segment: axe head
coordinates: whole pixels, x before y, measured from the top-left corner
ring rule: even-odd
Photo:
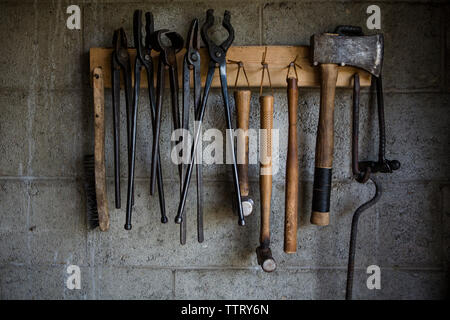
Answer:
[[[341,36],[337,34],[326,33],[313,35],[311,39],[312,60],[314,65],[323,64],[329,64],[350,65],[367,71],[378,78],[381,73],[383,58],[384,42],[382,34],[366,36]]]

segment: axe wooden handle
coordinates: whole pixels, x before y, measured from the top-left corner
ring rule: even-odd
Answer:
[[[94,143],[95,175],[96,197],[99,222],[99,227],[101,231],[107,231],[109,228],[109,217],[107,201],[106,182],[105,153],[105,119],[104,112],[105,108],[104,103],[104,85],[102,69],[96,67],[93,71],[93,88],[94,110]]]
[[[272,182],[272,138],[271,133],[273,126],[273,104],[274,100],[273,96],[260,96],[260,103],[261,110],[260,117],[260,128],[262,129],[260,147],[260,159],[261,163],[260,168],[260,184],[261,218],[260,241],[260,247],[257,249],[258,261],[261,265],[264,271],[269,272],[275,270],[276,265],[271,255],[270,247],[270,222],[271,204]]]
[[[249,155],[249,138],[247,134],[245,135],[238,135],[237,142],[238,150],[242,150],[242,145],[244,148],[244,154],[238,152],[238,163],[239,180],[241,196],[244,197],[248,197],[249,193],[248,171]],[[237,114],[237,128],[247,132],[249,128],[250,105],[251,95],[251,90],[237,90],[233,92],[236,106]],[[244,157],[242,160],[242,156]]]
[[[284,251],[287,253],[295,253],[297,249],[297,234],[298,200],[298,187],[299,165],[298,158],[297,135],[298,84],[297,78],[288,78],[287,81],[288,106],[289,124],[288,145],[286,169],[285,214],[284,245]]]
[[[334,119],[335,91],[338,72],[338,66],[335,64],[323,64],[319,66],[320,70],[321,84],[320,105],[319,120],[316,143],[315,166],[313,192],[312,208],[311,223],[322,226],[329,225],[329,219],[332,169],[334,145]]]

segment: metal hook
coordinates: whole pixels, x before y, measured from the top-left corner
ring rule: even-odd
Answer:
[[[291,68],[294,68],[295,73],[297,81],[299,79],[297,71],[297,67],[301,69],[303,68],[297,63],[296,62],[296,61],[298,57],[298,53],[295,58],[287,67],[288,68],[286,78],[287,80],[289,77],[289,75]]]
[[[265,60],[266,59],[267,51],[267,47],[265,47],[265,51],[264,51],[261,64],[263,67],[262,71],[262,75],[260,87],[260,97],[262,94],[263,85],[264,77],[264,71],[266,68],[267,72],[269,81],[269,84],[272,94],[273,97],[274,93],[271,81],[270,74],[269,70],[268,65]]]
[[[247,83],[248,88],[250,89],[250,85],[249,81],[245,68],[244,63],[241,61],[230,60],[226,61],[229,63],[233,63],[238,65],[238,68],[235,82],[234,86],[236,89],[238,81],[241,68],[242,68],[243,72],[244,75]]]

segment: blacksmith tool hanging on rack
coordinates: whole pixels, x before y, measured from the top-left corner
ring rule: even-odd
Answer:
[[[201,90],[200,55],[199,51],[200,45],[200,36],[198,19],[194,19],[191,24],[188,34],[186,45],[186,53],[183,62],[183,98],[182,121],[182,127],[185,131],[183,133],[187,133],[189,129],[190,97],[191,70],[192,70],[194,90],[194,105],[195,125],[197,125],[198,117],[198,112],[200,108],[201,98]],[[198,242],[202,243],[204,239],[203,224],[203,205],[202,170],[201,163],[196,162],[197,189],[197,234]],[[185,166],[183,164],[182,176],[184,180],[185,174]],[[182,141],[187,143],[187,136],[185,134]],[[183,150],[186,150],[188,145],[185,143]],[[193,130],[201,130],[201,128],[199,127]],[[185,220],[182,225],[186,226]]]
[[[243,212],[245,217],[249,216],[252,212],[254,207],[254,202],[250,196],[249,197],[250,191],[248,176],[249,160],[249,138],[248,134],[250,113],[251,95],[250,85],[244,64],[242,61],[236,61],[230,60],[227,62],[237,64],[238,68],[234,88],[234,96],[236,112],[237,140],[237,150],[238,166],[239,180]],[[237,87],[241,68],[247,84],[247,89],[238,89]]]
[[[372,175],[376,173],[390,173],[400,168],[400,162],[396,160],[387,160],[385,157],[385,145],[386,143],[385,130],[384,104],[381,71],[377,76],[373,75],[372,78],[375,82],[377,99],[378,118],[379,128],[379,144],[378,161],[359,161],[359,113],[360,91],[360,83],[358,74],[354,75],[353,111],[352,148],[352,169],[355,179],[360,183],[364,183],[371,179],[375,186],[375,193],[374,197],[356,209],[353,215],[350,238],[348,265],[347,276],[346,297],[347,301],[352,299],[353,280],[356,243],[358,221],[361,214],[378,202],[382,194],[382,188],[380,182]],[[349,36],[363,36],[361,27],[341,26],[336,29],[337,34]]]
[[[231,157],[233,161],[233,182],[235,187],[236,205],[238,209],[238,222],[240,226],[245,225],[244,217],[242,207],[237,167],[236,155],[234,145],[232,129],[231,116],[227,84],[226,69],[226,54],[234,39],[234,30],[230,22],[230,15],[229,11],[225,11],[222,25],[228,32],[228,38],[218,46],[208,37],[208,30],[213,26],[214,22],[213,9],[208,9],[206,20],[201,29],[201,35],[204,42],[207,46],[210,59],[207,76],[204,89],[202,103],[197,115],[198,121],[201,125],[204,115],[211,85],[216,68],[219,67],[221,86],[224,106],[227,134],[229,135],[230,147],[226,148],[232,153]],[[182,193],[175,220],[176,223],[182,223],[184,216],[184,209],[193,168],[195,160],[194,157],[196,154],[197,146],[201,130],[197,130],[191,150],[190,160],[184,180]]]
[[[126,35],[123,28],[114,31],[113,42],[114,51],[112,52],[111,63],[112,98],[113,120],[114,150],[114,168],[115,190],[115,204],[117,209],[121,208],[120,185],[120,73],[122,69],[124,83],[126,107],[127,126],[128,166],[130,163],[130,146],[131,114],[132,92],[131,70],[130,57],[128,53],[128,48]]]
[[[153,130],[155,127],[155,109],[154,100],[155,102],[153,79],[153,63],[151,55],[152,48],[150,42],[150,37],[154,30],[153,23],[153,15],[149,12],[145,13],[146,22],[145,29],[146,33],[144,43],[142,42],[143,38],[142,29],[142,10],[135,10],[133,19],[134,39],[136,50],[136,57],[134,69],[134,78],[135,76],[131,130],[131,144],[130,157],[131,161],[129,169],[126,220],[125,229],[130,231],[131,227],[132,199],[132,193],[134,182],[135,157],[136,151],[137,114],[140,89],[140,78],[142,68],[145,68],[147,75],[149,100],[150,104],[152,124]],[[159,199],[161,214],[161,222],[165,224],[168,220],[165,213],[165,206],[163,185],[160,155],[158,149],[157,160],[157,168],[158,190]]]
[[[286,162],[285,207],[284,248],[285,253],[295,253],[297,250],[297,238],[298,216],[299,166],[298,154],[297,133],[298,103],[298,79],[297,67],[301,69],[301,66],[296,63],[297,56],[289,65],[286,79],[287,83],[288,107],[289,124],[288,133],[288,146]],[[295,71],[295,76],[290,76],[289,72],[291,68]]]
[[[172,110],[173,130],[177,130],[182,128],[180,113],[178,94],[179,85],[178,84],[178,71],[176,55],[183,47],[184,40],[181,35],[175,32],[165,29],[153,32],[150,38],[152,48],[160,53],[159,58],[157,76],[156,102],[155,111],[155,119],[153,137],[153,143],[151,169],[151,184],[150,189],[152,195],[154,192],[157,169],[159,149],[159,143],[161,118],[165,81],[165,69],[168,69],[169,77]],[[180,228],[180,242],[185,244],[185,236],[186,228],[183,224]],[[179,163],[178,169],[180,180],[180,191],[181,193],[183,180],[182,173],[182,163]]]
[[[260,183],[260,204],[261,216],[259,245],[256,249],[257,259],[258,263],[265,272],[273,272],[276,268],[276,263],[273,258],[270,246],[270,222],[271,206],[272,184],[272,137],[273,123],[274,101],[274,92],[272,86],[268,65],[265,60],[267,53],[267,46],[263,55],[262,66],[262,72],[259,101],[260,103],[260,149],[260,175],[259,179]],[[267,70],[268,79],[270,84],[271,94],[263,95],[264,70]]]
[[[333,33],[314,34],[311,38],[311,57],[314,65],[318,66],[320,73],[320,80],[321,86],[319,118],[316,143],[314,179],[313,188],[311,223],[324,227],[330,223],[330,202],[332,186],[332,173],[334,146],[334,122],[335,92],[338,75],[338,65],[348,65],[365,70],[376,76],[380,75],[383,56],[383,49],[384,43],[382,35],[358,36],[353,27],[344,27]]]

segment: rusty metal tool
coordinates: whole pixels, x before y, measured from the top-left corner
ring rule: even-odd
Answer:
[[[120,28],[114,32],[113,41],[113,50],[111,58],[111,70],[112,92],[113,125],[114,147],[114,169],[115,191],[115,204],[117,209],[121,208],[120,185],[120,74],[122,69],[124,82],[126,106],[128,151],[128,165],[130,165],[131,123],[132,86],[130,57],[128,51],[127,39],[124,29]]]
[[[321,226],[329,225],[330,202],[334,143],[334,108],[336,83],[338,72],[338,65],[349,65],[363,69],[376,76],[380,75],[383,56],[383,38],[380,34],[369,36],[354,36],[340,35],[336,33],[315,34],[311,38],[312,61],[315,66],[319,65],[321,87],[319,121],[317,135],[315,161],[311,223]]]
[[[142,10],[135,10],[133,20],[133,27],[134,39],[136,50],[136,56],[134,68],[134,88],[131,131],[131,160],[129,173],[125,230],[131,230],[132,194],[134,176],[136,145],[137,119],[138,104],[140,89],[140,79],[142,68],[145,68],[147,75],[148,87],[148,91],[151,111],[152,127],[155,128],[155,115],[153,75],[153,62],[151,56],[151,52],[152,48],[150,42],[150,37],[154,30],[153,16],[149,11],[145,15],[146,22],[145,29],[146,33],[144,42],[143,43],[142,22]],[[158,149],[157,160],[157,169],[158,191],[161,215],[161,222],[165,224],[168,220],[165,211],[165,205],[161,164],[160,155]]]
[[[200,41],[199,24],[198,19],[194,19],[191,23],[188,34],[186,45],[186,53],[183,62],[183,98],[182,121],[182,125],[185,134],[187,134],[189,127],[189,115],[191,102],[190,99],[191,94],[190,93],[191,71],[192,69],[192,75],[194,88],[193,93],[194,91],[194,109],[195,121],[198,121],[198,114],[201,102],[201,84],[200,63],[201,63],[199,50],[200,48]],[[197,189],[197,238],[200,243],[204,241],[203,220],[203,197],[202,174],[202,170],[201,163],[196,163]],[[185,167],[183,164],[183,170],[182,177],[185,177]],[[187,141],[187,135],[183,135],[183,141]],[[183,150],[187,150],[187,144],[185,144]],[[181,240],[184,245],[186,240],[185,238]],[[182,226],[186,227],[185,221],[183,221]],[[201,128],[196,128],[193,130],[201,130]]]
[[[238,64],[238,69],[235,82],[234,96],[237,116],[236,119],[238,132],[237,135],[237,153],[238,165],[239,181],[243,212],[244,216],[249,216],[252,212],[255,204],[249,195],[250,191],[248,177],[249,153],[249,139],[248,135],[250,112],[251,93],[250,86],[245,67],[242,61],[235,61],[229,60],[229,62]],[[238,89],[237,86],[241,69],[245,77],[247,85],[247,89]]]
[[[208,30],[213,26],[214,22],[213,9],[208,9],[206,20],[201,29],[201,35],[204,42],[207,46],[210,59],[203,95],[201,106],[197,115],[200,125],[202,123],[211,86],[216,67],[219,67],[221,85],[224,107],[227,133],[229,136],[231,157],[233,161],[233,181],[235,189],[236,203],[238,210],[238,222],[242,227],[245,223],[242,207],[240,189],[238,178],[237,164],[232,131],[231,114],[228,93],[226,71],[226,54],[234,39],[234,30],[230,22],[230,13],[225,11],[222,25],[228,32],[228,38],[219,45],[216,45],[208,36]],[[184,180],[182,193],[175,220],[176,223],[180,223],[183,221],[185,205],[193,168],[199,138],[201,129],[196,131],[191,151],[190,160]]]
[[[288,67],[288,74],[286,79],[287,83],[288,109],[289,122],[288,137],[288,145],[286,165],[285,213],[284,236],[284,251],[287,253],[295,253],[297,249],[297,236],[298,212],[299,171],[298,150],[297,141],[297,127],[298,105],[298,80],[297,65],[294,60]],[[289,71],[292,67],[295,72],[295,77],[289,75]]]
[[[355,73],[354,80],[353,109],[352,149],[352,169],[355,179],[360,183],[364,183],[370,180],[374,183],[375,189],[375,195],[368,201],[360,206],[353,214],[350,237],[348,265],[347,273],[346,300],[352,300],[354,265],[355,257],[358,221],[362,213],[377,203],[381,197],[382,193],[382,187],[379,181],[372,175],[376,173],[391,173],[400,168],[400,162],[396,160],[387,160],[385,157],[385,134],[384,101],[383,96],[381,74],[374,78],[376,84],[379,131],[379,146],[378,161],[359,161],[359,100],[360,92],[359,75]]]
[[[257,260],[259,264],[265,272],[273,272],[276,268],[276,263],[272,256],[270,245],[270,221],[271,205],[272,183],[272,140],[273,118],[273,109],[274,99],[268,66],[265,62],[265,57],[267,52],[267,48],[263,56],[263,66],[260,90],[260,96],[259,100],[260,104],[260,186],[260,203],[261,213],[260,236],[260,246],[256,248]],[[272,95],[263,95],[262,93],[264,74],[264,70],[267,70]]]

